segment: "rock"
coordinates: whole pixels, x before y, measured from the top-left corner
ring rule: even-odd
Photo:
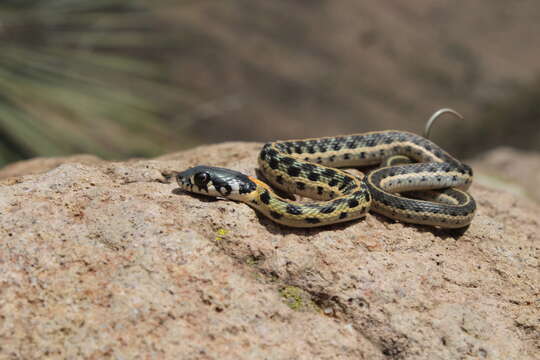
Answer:
[[[479,178],[479,182],[490,186],[504,189],[540,202],[540,154],[506,147],[499,147],[481,155],[477,158],[472,160],[470,164],[484,175]]]
[[[83,154],[81,155],[75,155],[63,157],[55,157],[49,158],[39,157],[28,160],[16,162],[8,165],[0,169],[0,179],[4,178],[20,176],[24,175],[41,173],[52,169],[62,164],[67,163],[95,164],[101,161],[99,158],[93,155],[87,155]]]
[[[140,358],[231,359],[536,359],[540,348],[539,205],[513,194],[477,184],[470,189],[478,203],[478,212],[471,226],[463,233],[402,224],[371,213],[366,219],[319,229],[290,229],[274,224],[244,204],[180,193],[161,173],[201,164],[227,166],[253,175],[260,143],[225,143],[164,156],[156,159],[121,162],[65,163],[49,171],[0,181],[0,192],[0,358]]]

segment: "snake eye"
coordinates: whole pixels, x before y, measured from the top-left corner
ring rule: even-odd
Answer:
[[[194,177],[194,182],[199,188],[204,189],[202,188],[206,189],[207,187],[207,185],[210,180],[210,175],[206,172],[200,172],[202,173],[197,173]]]

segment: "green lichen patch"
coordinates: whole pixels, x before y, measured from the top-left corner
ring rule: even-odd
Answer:
[[[300,288],[293,286],[285,286],[280,288],[279,292],[284,301],[292,310],[299,311],[318,311],[318,307],[316,305],[312,300],[309,294]]]

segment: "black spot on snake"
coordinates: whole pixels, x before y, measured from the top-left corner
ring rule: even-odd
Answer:
[[[286,210],[289,214],[298,215],[302,214],[302,211],[300,207],[290,204],[288,204],[286,208]]]
[[[325,169],[323,173],[322,172],[323,176],[325,176],[331,178],[335,176],[336,175],[336,171],[332,169],[328,168],[329,169]]]
[[[282,163],[288,166],[289,165],[293,164],[295,161],[295,159],[291,157],[283,157],[281,160]]]
[[[265,190],[260,196],[260,200],[265,204],[269,204],[270,198],[269,192]]]
[[[313,172],[308,175],[308,179],[311,181],[318,181],[320,177],[321,176],[317,173]]]
[[[268,163],[270,167],[270,168],[275,169],[277,169],[279,165],[279,163],[277,159],[273,158],[271,159],[270,159],[269,163]]]
[[[302,164],[302,169],[308,172],[312,172],[316,167],[315,165],[309,163],[306,163]]]
[[[326,206],[320,209],[320,213],[327,214],[331,213],[335,211],[335,208],[332,206]]]
[[[292,177],[298,177],[298,176],[300,173],[300,169],[298,167],[292,166],[287,169],[287,171],[288,175]]]

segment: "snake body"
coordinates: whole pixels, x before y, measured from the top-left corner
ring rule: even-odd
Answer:
[[[267,184],[255,178],[232,170],[207,166],[198,166],[177,174],[177,182],[182,189],[192,192],[242,201],[256,209],[275,222],[292,227],[310,227],[327,225],[364,217],[369,210],[400,221],[449,228],[460,228],[470,224],[476,208],[475,201],[466,191],[472,180],[472,169],[450,155],[431,141],[413,133],[390,130],[343,136],[271,142],[264,145],[259,156],[259,170],[274,187],[287,193],[308,197],[316,201],[298,202],[280,196]],[[362,179],[337,168],[379,165]]]

